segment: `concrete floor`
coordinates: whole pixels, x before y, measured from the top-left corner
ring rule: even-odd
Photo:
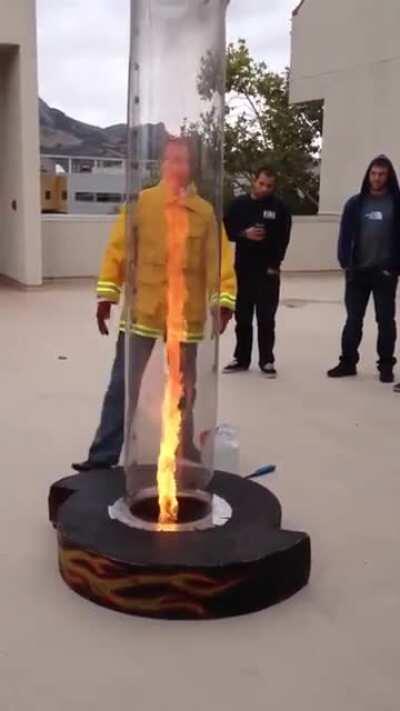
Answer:
[[[0,527],[1,588],[0,593],[0,707],[2,711],[95,711],[135,709],[142,711],[234,711],[245,708],[251,711],[396,711],[399,707],[400,530],[399,421],[400,397],[377,382],[374,363],[375,327],[370,313],[365,337],[362,376],[349,382],[330,382],[323,372],[336,361],[342,316],[340,277],[287,277],[279,320],[279,381],[264,381],[256,369],[248,374],[221,377],[220,420],[240,426],[243,473],[269,461],[280,465],[274,488],[283,502],[285,526],[309,531],[313,545],[313,568],[310,586],[285,604],[249,617],[212,623],[170,623],[131,618],[95,607],[72,593],[61,581],[57,572],[55,534],[47,522],[46,499],[50,482],[68,472],[70,461],[84,455],[97,421],[99,405],[108,374],[115,339],[101,340],[95,331],[91,285],[84,282],[49,285],[39,291],[23,292],[4,288],[0,290],[1,338],[0,361],[2,488]],[[222,361],[230,357],[233,339],[232,328],[222,344]]]

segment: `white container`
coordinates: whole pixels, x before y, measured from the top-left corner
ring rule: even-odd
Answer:
[[[240,455],[239,436],[238,429],[228,424],[224,423],[217,427],[214,434],[214,466],[215,470],[239,475],[240,469]],[[203,432],[201,438],[201,445],[202,459],[205,464],[209,463],[212,456],[213,437],[210,436],[210,432]]]

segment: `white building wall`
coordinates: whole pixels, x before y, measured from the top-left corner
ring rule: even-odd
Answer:
[[[0,84],[1,90],[0,128],[1,163],[0,176],[0,273],[25,284],[36,285],[42,282],[42,254],[40,218],[39,159],[39,139],[35,0],[0,0]]]
[[[291,101],[296,102],[318,99],[325,99],[325,109],[322,160],[320,209],[322,213],[340,211],[346,198],[359,190],[367,165],[376,154],[385,153],[395,162],[396,169],[400,167],[400,147],[398,121],[400,105],[400,46],[399,42],[400,0],[385,0],[379,4],[374,0],[305,0],[293,20],[291,74]]]

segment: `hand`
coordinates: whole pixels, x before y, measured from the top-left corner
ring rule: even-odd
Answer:
[[[233,314],[232,310],[226,307],[220,307],[219,312],[219,332],[221,336],[225,331],[229,323],[232,318]]]
[[[225,307],[213,306],[211,310],[212,322],[212,337],[214,337],[218,334],[222,335],[225,331],[229,322],[233,316],[233,312],[229,308]]]
[[[109,335],[109,331],[108,329],[107,322],[110,319],[111,313],[112,302],[102,301],[98,303],[96,316],[97,320],[98,328],[102,336],[103,335]]]
[[[251,241],[259,242],[265,239],[266,235],[264,227],[258,226],[253,226],[255,227],[248,228],[244,233],[247,239]]]

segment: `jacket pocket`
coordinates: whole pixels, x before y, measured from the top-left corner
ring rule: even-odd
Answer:
[[[205,237],[204,233],[194,231],[189,234],[186,249],[184,264],[184,268],[191,272],[204,269],[204,263],[206,251],[205,248]]]
[[[134,311],[139,321],[142,316],[153,316],[160,311],[163,302],[165,290],[159,286],[156,290],[153,285],[142,283],[138,285],[135,299],[134,300]]]

